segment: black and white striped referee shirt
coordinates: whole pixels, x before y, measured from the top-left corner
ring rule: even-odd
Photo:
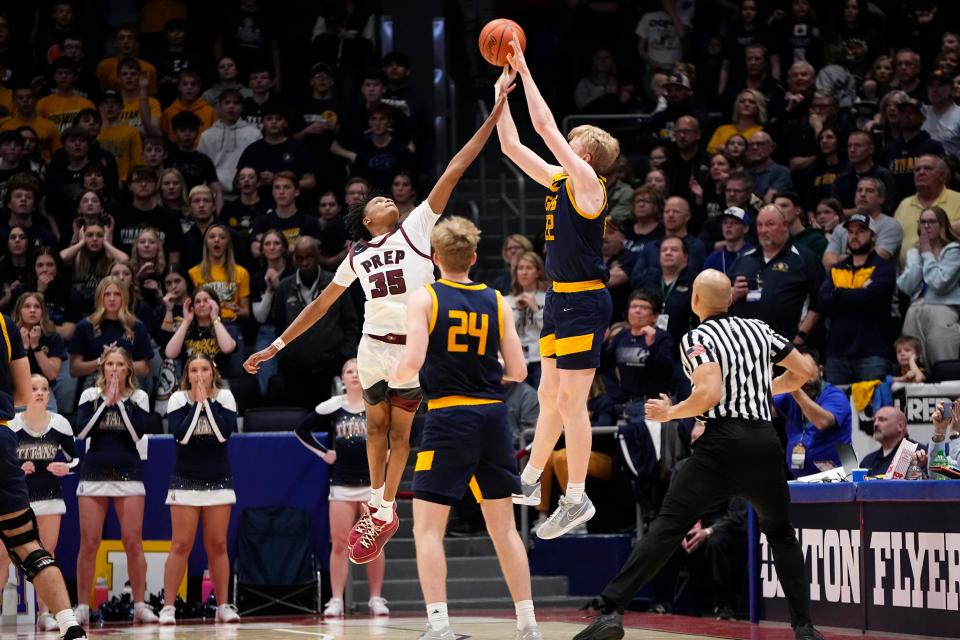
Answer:
[[[770,408],[773,364],[780,361],[795,347],[761,320],[720,315],[712,317],[683,336],[681,356],[686,376],[691,377],[693,371],[702,364],[714,362],[721,366],[723,390],[719,404],[701,416],[701,419],[734,418],[762,421],[772,420]]]

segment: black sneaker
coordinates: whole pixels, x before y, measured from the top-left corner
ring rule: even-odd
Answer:
[[[87,635],[84,629],[79,625],[74,625],[69,627],[62,637],[62,640],[86,640]]]
[[[814,628],[812,624],[806,624],[794,628],[795,640],[825,640],[823,636]]]
[[[719,606],[714,609],[715,619],[720,620],[736,620],[735,614],[732,608],[727,606]]]
[[[622,623],[622,614],[617,612],[606,614],[601,614],[595,617],[594,621],[580,632],[574,636],[573,640],[621,640],[624,636],[624,629]]]

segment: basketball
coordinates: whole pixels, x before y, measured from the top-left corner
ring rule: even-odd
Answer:
[[[507,55],[513,51],[509,43],[514,37],[518,40],[521,50],[525,50],[526,41],[524,32],[516,22],[503,18],[491,20],[485,25],[480,34],[479,41],[479,48],[484,59],[490,64],[501,67],[507,64]]]

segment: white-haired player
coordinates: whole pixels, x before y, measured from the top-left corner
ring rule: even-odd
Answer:
[[[453,157],[427,198],[401,222],[398,208],[391,198],[376,195],[351,207],[344,221],[356,241],[337,270],[334,279],[312,303],[308,305],[271,346],[250,356],[243,366],[250,373],[255,373],[260,363],[272,358],[283,348],[319,320],[355,280],[359,279],[366,297],[363,332],[357,357],[367,419],[367,447],[371,486],[369,508],[355,525],[348,539],[351,561],[358,564],[367,563],[379,556],[383,547],[399,526],[394,500],[409,455],[409,438],[413,417],[420,403],[419,377],[415,376],[406,381],[390,382],[390,371],[399,362],[406,339],[406,303],[408,294],[434,281],[434,268],[430,255],[431,232],[447,204],[455,186],[487,142],[505,105],[506,92],[499,97],[491,114],[465,146]]]

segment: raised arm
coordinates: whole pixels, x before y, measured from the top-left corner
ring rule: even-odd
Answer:
[[[516,40],[511,40],[512,54],[508,56],[508,61],[522,79],[528,108],[533,126],[564,170],[570,176],[576,201],[585,211],[596,211],[602,205],[604,196],[603,188],[593,167],[576,153],[558,128],[553,115],[538,89],[527,66],[522,50]]]
[[[791,393],[799,389],[808,381],[818,375],[818,368],[813,358],[792,348],[783,358],[775,363],[788,370],[772,381],[772,393],[776,395],[783,393]]]
[[[531,179],[545,187],[550,185],[553,176],[562,171],[562,167],[550,164],[541,158],[532,150],[520,142],[519,135],[509,107],[509,102],[505,102],[502,114],[497,124],[497,130],[502,152],[522,170]],[[505,72],[497,83],[497,94],[498,100],[501,87],[509,85],[516,73]]]
[[[284,346],[297,338],[325,315],[331,306],[347,289],[331,281],[317,298],[304,308],[278,339]],[[261,362],[266,361],[276,356],[279,350],[277,341],[266,348],[250,356],[243,365],[248,373],[255,374]]]
[[[427,201],[431,210],[440,213],[444,211],[452,193],[457,184],[484,147],[504,110],[508,94],[513,90],[512,86],[502,91],[489,115],[481,126],[470,139],[453,157],[427,197]]]

